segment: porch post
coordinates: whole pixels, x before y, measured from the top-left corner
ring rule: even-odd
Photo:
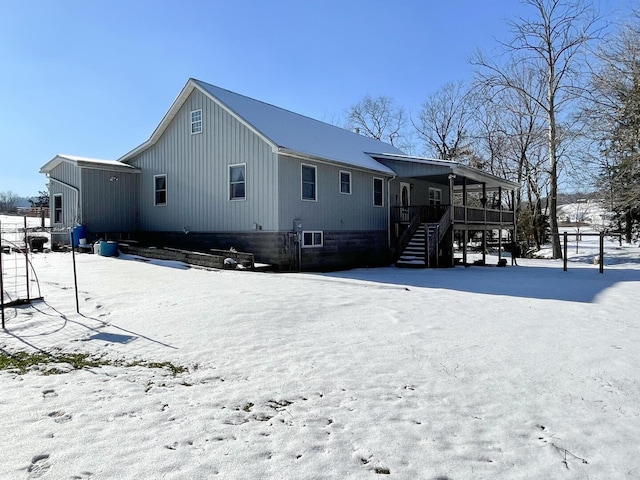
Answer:
[[[499,262],[497,263],[500,263],[502,258],[502,220],[503,222],[502,215],[502,209],[503,211],[502,202],[502,188],[501,185],[498,189],[499,205],[498,204],[499,210],[499,225],[500,227],[498,231],[498,236],[499,258]]]
[[[463,262],[466,268],[467,264],[467,254],[468,232],[468,224],[467,201],[467,178],[463,176],[463,199],[464,221],[464,226],[465,224],[463,235]]]
[[[467,266],[467,252],[468,234],[468,230],[465,228],[463,232],[463,262],[465,266],[466,268]]]
[[[516,252],[517,232],[517,210],[515,202],[515,190],[512,190],[511,193],[513,221],[512,238],[512,252],[511,256],[512,260],[511,262],[512,266],[517,262],[514,256]]]
[[[486,184],[484,181],[482,184],[482,197],[481,201],[483,208],[483,220],[484,226],[483,224],[482,239],[482,259],[483,265],[486,265],[487,236],[487,207],[488,201],[486,188]]]
[[[449,247],[451,255],[451,267],[455,267],[454,248],[454,244],[455,238],[453,225],[454,221],[454,192],[455,174],[450,173],[448,177],[449,179],[449,213],[451,221],[449,226],[450,230],[449,237],[450,235]]]

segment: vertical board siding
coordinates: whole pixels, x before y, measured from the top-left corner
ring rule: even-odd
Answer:
[[[82,169],[82,187],[83,221],[86,225],[89,232],[97,233],[132,231],[137,229],[136,223],[138,199],[138,178],[140,174],[91,169]]]
[[[156,144],[152,146],[133,159],[130,164],[140,169],[139,229],[151,231],[190,231],[194,232],[233,231],[245,231],[253,229],[255,224],[272,231],[277,228],[277,171],[276,156],[270,145],[198,90],[194,90]],[[246,162],[246,201],[229,201],[228,165]],[[167,174],[167,206],[154,206],[154,175]],[[194,135],[190,134],[190,111],[202,108],[203,133]]]
[[[50,219],[52,227],[71,227],[82,221],[82,212],[78,210],[78,197],[76,191],[55,181],[50,181]],[[50,179],[57,180],[74,187],[80,190],[81,182],[80,168],[69,162],[63,161],[50,172]],[[63,194],[63,224],[54,224],[54,215],[53,196],[56,194]]]
[[[374,174],[341,166],[337,166],[284,156],[280,156],[279,201],[279,220],[280,230],[291,230],[294,218],[302,220],[303,230],[369,231],[386,230],[389,211],[387,203],[387,178],[382,174]],[[316,185],[317,201],[302,201],[301,196],[301,166],[303,164],[317,166]],[[383,178],[384,207],[373,207],[373,177]],[[340,194],[339,171],[351,171],[351,195]]]
[[[441,189],[442,191],[442,204],[449,204],[449,184],[440,184],[416,178],[396,178],[391,183],[391,206],[401,206],[400,191],[400,182],[409,183],[413,185],[410,194],[410,204],[416,206],[429,204],[429,187]]]

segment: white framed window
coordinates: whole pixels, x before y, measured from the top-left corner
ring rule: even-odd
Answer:
[[[373,180],[373,205],[377,207],[384,207],[384,184],[382,178],[374,177]]]
[[[351,172],[345,171],[341,171],[339,172],[340,182],[340,193],[343,194],[348,194],[350,195],[352,193],[351,188]]]
[[[63,223],[63,194],[54,194],[53,199],[54,224],[58,224]]]
[[[167,205],[167,195],[168,191],[167,182],[167,177],[166,173],[161,175],[154,175],[154,206],[163,206]]]
[[[229,166],[229,172],[230,200],[246,200],[246,164],[235,164]]]
[[[302,231],[302,248],[317,248],[323,246],[323,231]]]
[[[442,202],[442,190],[438,188],[429,187],[429,204],[432,205],[440,205]]]
[[[191,111],[191,134],[198,134],[202,132],[202,109],[199,109]]]
[[[317,167],[313,165],[301,164],[301,196],[302,200],[317,201]]]

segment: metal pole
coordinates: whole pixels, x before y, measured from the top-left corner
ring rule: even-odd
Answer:
[[[568,233],[565,231],[563,235],[564,239],[564,243],[563,262],[563,271],[567,272],[567,251],[568,237]]]
[[[600,254],[599,259],[599,273],[604,273],[604,232],[600,232],[599,245]]]
[[[70,233],[71,246],[72,252],[73,271],[74,277],[75,296],[76,302],[76,310],[78,314],[80,313],[79,306],[78,292],[77,281],[77,276],[75,256],[75,249],[73,245],[73,229]]]
[[[24,236],[25,248],[24,252],[25,258],[25,272],[26,284],[27,302],[30,303],[30,298],[29,265],[29,260],[28,256],[29,252],[28,236],[27,223],[27,216],[23,217],[24,223]]]

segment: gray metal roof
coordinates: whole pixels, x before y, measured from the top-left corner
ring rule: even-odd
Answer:
[[[197,88],[262,137],[281,152],[293,155],[299,154],[327,161],[379,172],[394,176],[394,172],[365,153],[373,151],[382,154],[404,154],[401,150],[383,142],[269,104],[195,79],[190,79],[176,99],[165,116],[148,141],[118,159],[124,162],[148,148],[157,141],[193,90]]]

